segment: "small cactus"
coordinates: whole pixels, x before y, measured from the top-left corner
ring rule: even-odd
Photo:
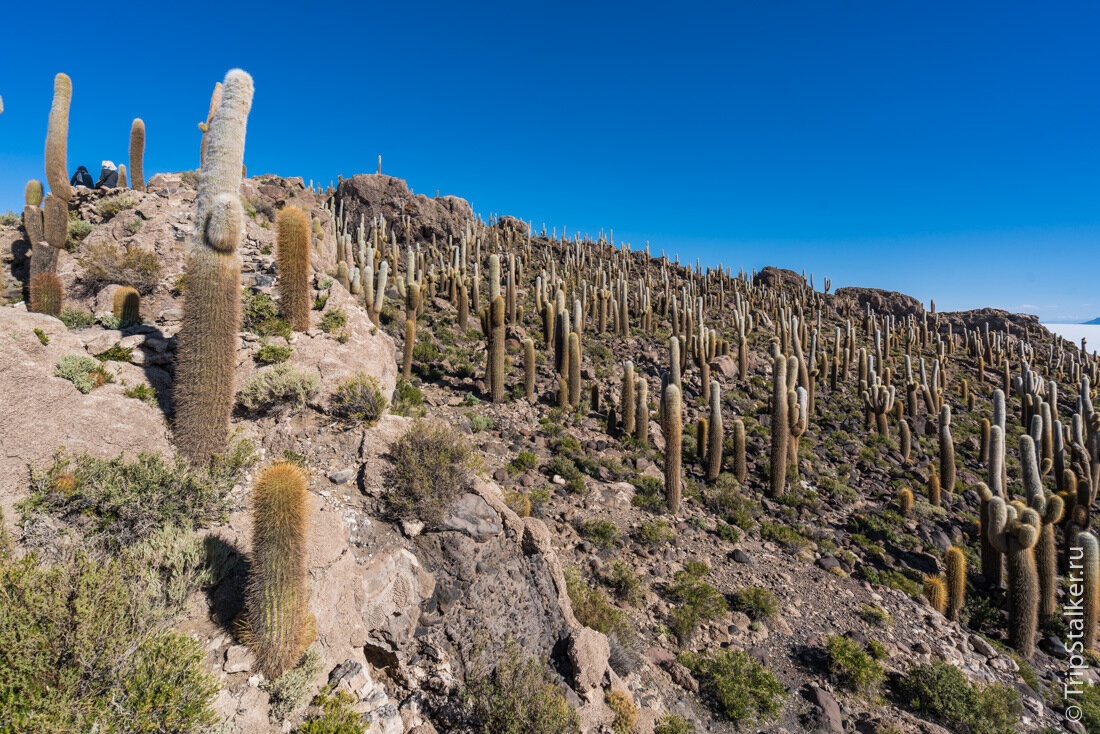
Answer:
[[[932,608],[941,614],[946,612],[948,601],[946,587],[941,576],[927,576],[924,581],[923,593]]]
[[[898,490],[897,501],[898,501],[899,513],[903,516],[908,516],[912,510],[914,499],[912,491],[910,489],[903,487]]]
[[[956,547],[949,547],[946,553],[946,572],[948,599],[946,616],[951,620],[958,621],[959,613],[964,605],[966,585],[966,558],[962,550]]]
[[[133,325],[140,321],[140,293],[135,289],[128,286],[121,286],[114,292],[112,313],[121,326]]]
[[[311,643],[316,624],[308,610],[306,554],[307,504],[307,479],[294,463],[282,462],[270,466],[256,480],[252,500],[252,543],[253,549],[243,622],[243,637],[256,656],[259,668],[271,681],[296,665],[306,647]]]
[[[930,504],[937,507],[941,506],[941,486],[939,476],[934,472],[930,472],[927,482],[927,494]]]

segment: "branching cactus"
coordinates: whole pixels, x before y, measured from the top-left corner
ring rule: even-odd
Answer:
[[[1054,525],[1062,520],[1064,503],[1061,497],[1045,492],[1041,481],[1035,444],[1031,436],[1023,435],[1019,438],[1022,474],[1028,506],[1035,512],[1040,522],[1040,530],[1035,552],[1039,581],[1039,617],[1042,622],[1052,621],[1057,614],[1055,598],[1056,586],[1056,555]]]
[[[665,436],[665,489],[668,511],[674,515],[678,513],[681,499],[681,460],[682,426],[681,395],[679,387],[670,382],[665,388],[663,398],[663,425]]]
[[[238,195],[242,172],[246,124],[253,93],[252,77],[240,70],[230,70],[225,79],[222,98],[206,136],[205,162],[200,173],[196,203],[195,233],[187,258],[183,321],[177,355],[175,440],[182,454],[195,464],[204,464],[225,448],[234,395],[233,379],[240,322],[240,263],[237,252],[243,229],[243,211]]]
[[[310,309],[309,274],[311,253],[308,216],[298,207],[286,207],[278,212],[276,220],[277,232],[277,253],[278,285],[281,311],[293,330],[299,332],[308,331],[310,324]]]
[[[308,609],[306,541],[307,523],[307,480],[301,470],[291,462],[270,465],[256,480],[252,499],[253,551],[245,608],[243,637],[256,656],[260,670],[272,680],[296,665],[306,647],[311,643],[315,633],[315,622]],[[226,96],[231,91],[226,83]]]
[[[865,408],[875,416],[876,431],[880,435],[888,438],[890,434],[887,416],[893,409],[895,398],[895,386],[887,386],[882,384],[875,375],[872,384],[861,393]]]
[[[990,500],[989,511],[989,538],[994,547],[1005,555],[1008,578],[1007,597],[1009,620],[1009,644],[1027,659],[1033,654],[1038,623],[1039,585],[1034,549],[1039,537],[1039,518],[1033,509],[1026,508],[1019,512],[1015,506],[1005,503],[1001,497],[995,497]]]

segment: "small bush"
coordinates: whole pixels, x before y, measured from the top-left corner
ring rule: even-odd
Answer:
[[[299,410],[304,407],[308,400],[316,394],[320,388],[320,380],[317,374],[300,372],[286,362],[260,371],[251,377],[237,395],[239,405],[247,412],[260,414],[265,413],[278,406]]]
[[[332,397],[332,414],[347,420],[361,421],[371,426],[380,418],[386,407],[386,401],[375,378],[364,373],[359,373],[339,383]]]
[[[715,533],[722,540],[732,543],[737,543],[740,539],[740,533],[737,527],[733,525],[727,524],[725,522],[719,521],[716,526]]]
[[[157,390],[146,383],[140,383],[124,390],[124,395],[127,397],[137,399],[155,407],[157,404]]]
[[[728,609],[725,599],[719,591],[701,578],[706,574],[705,564],[701,564],[702,568],[689,564],[688,570],[678,572],[674,577],[674,582],[669,591],[669,596],[680,605],[672,611],[670,629],[682,640],[686,640],[697,628],[701,623],[715,619],[726,613]]]
[[[396,386],[394,402],[392,408],[394,414],[405,416],[419,416],[423,414],[423,394],[421,390],[404,378],[399,378]]]
[[[82,241],[95,229],[96,225],[81,219],[71,219],[68,228],[68,235],[65,244],[65,248],[69,253],[73,253],[77,251]]]
[[[319,712],[309,717],[297,730],[298,734],[365,734],[366,730],[362,715],[353,708],[357,699],[343,691],[337,691],[333,694],[325,692],[317,696],[312,703],[318,708]]]
[[[569,705],[545,664],[535,657],[524,657],[513,647],[490,674],[479,667],[472,674],[464,694],[467,709],[477,722],[476,731],[486,734],[580,734],[578,715]]]
[[[94,314],[89,311],[85,311],[77,309],[64,309],[60,315],[60,319],[67,328],[71,329],[89,326],[94,324],[96,320]]]
[[[634,639],[635,633],[627,615],[610,602],[604,593],[598,589],[587,586],[575,570],[569,569],[564,572],[567,589],[577,620],[582,624],[605,634],[613,634],[624,643]]]
[[[522,473],[536,468],[538,464],[538,458],[533,452],[527,451],[520,451],[517,455],[509,464],[509,469],[514,473]]]
[[[96,388],[113,381],[113,377],[107,372],[99,361],[85,355],[78,355],[74,354],[62,358],[55,367],[55,376],[71,381],[80,392],[87,394]]]
[[[103,361],[116,361],[126,363],[131,363],[133,356],[133,347],[125,347],[117,342],[106,350],[96,355],[96,359]]]
[[[760,620],[770,618],[778,612],[778,603],[773,593],[768,589],[761,587],[747,587],[734,592],[732,596],[732,606],[734,610],[741,611],[754,620]]]
[[[33,329],[33,332],[40,342],[44,346],[49,344],[50,340],[47,334],[41,329],[37,327]]]
[[[825,650],[828,656],[830,675],[836,683],[856,691],[870,691],[877,687],[884,674],[882,666],[855,641],[841,635],[833,635],[826,638]]]
[[[150,293],[159,282],[162,268],[160,259],[155,252],[134,246],[128,246],[124,249],[113,242],[106,241],[87,246],[81,262],[84,268],[84,279],[91,288],[97,289],[110,284],[126,285],[134,288],[144,295]]]
[[[653,477],[645,476],[638,476],[631,479],[630,483],[634,485],[636,490],[632,500],[632,505],[652,511],[661,511],[667,506],[662,481]]]
[[[765,522],[760,524],[760,534],[762,539],[778,543],[786,547],[794,549],[799,549],[808,547],[811,543],[805,537],[795,530],[787,526],[769,522]]]
[[[621,533],[618,527],[613,521],[599,518],[589,518],[582,523],[581,530],[582,534],[600,548],[605,549],[611,548],[619,538]]]
[[[467,444],[447,424],[418,421],[392,445],[390,451],[393,463],[389,476],[390,491],[385,495],[391,510],[399,517],[417,517],[430,526],[438,525],[452,500],[470,487],[472,481],[470,472],[471,452]]]
[[[280,336],[287,340],[291,337],[292,331],[288,322],[281,316],[275,303],[268,294],[261,292],[255,292],[245,289],[242,295],[242,330],[248,331],[262,337],[273,336]]]
[[[785,691],[782,685],[771,672],[745,652],[728,649],[722,649],[703,653],[683,652],[677,658],[679,662],[689,669],[699,681],[700,691],[721,714],[739,724],[774,717],[780,710]]]
[[[668,522],[668,521],[662,518],[656,519],[644,522],[640,525],[637,532],[639,541],[648,546],[653,547],[665,544],[671,540],[674,536],[674,532]]]
[[[273,681],[264,681],[261,685],[270,695],[269,717],[276,723],[281,722],[290,717],[305,704],[308,691],[321,666],[321,655],[317,647],[310,647],[303,655],[297,666],[286,671]]]
[[[127,193],[120,193],[101,199],[95,206],[96,213],[105,219],[109,219],[113,217],[123,210],[135,207],[138,202],[137,198],[131,194]]]
[[[270,344],[265,342],[261,346],[257,351],[254,357],[255,361],[265,365],[282,363],[290,359],[293,351],[290,346],[282,346]]]
[[[675,714],[667,714],[655,725],[654,734],[694,734],[695,730],[694,725],[690,722]]]
[[[606,692],[605,697],[606,702],[615,715],[611,727],[613,734],[631,734],[637,719],[637,710],[632,700],[620,691],[611,690]]]
[[[326,333],[333,333],[342,329],[347,325],[347,315],[341,308],[334,308],[324,313],[320,321],[319,327]]]
[[[0,226],[17,226],[21,224],[22,219],[20,215],[9,209],[8,211],[0,215]]]
[[[638,604],[643,595],[640,577],[624,561],[616,561],[610,564],[609,570],[603,575],[602,580],[612,591],[617,598],[632,605]]]
[[[1013,688],[1000,684],[983,685],[972,683],[954,666],[944,661],[936,660],[929,663],[914,667],[896,681],[895,690],[900,700],[915,711],[931,715],[957,734],[1011,734],[1016,731],[1021,707],[1019,696]]]
[[[471,433],[478,433],[492,428],[494,424],[492,417],[470,413],[468,416]]]

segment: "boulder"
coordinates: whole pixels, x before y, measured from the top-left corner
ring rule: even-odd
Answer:
[[[465,231],[466,223],[475,218],[467,200],[452,196],[433,198],[412,194],[404,180],[383,174],[358,174],[340,181],[336,194],[337,204],[343,206],[343,212],[349,224],[357,226],[362,216],[368,223],[379,214],[383,214],[392,228],[400,228],[402,215],[411,215],[416,239],[430,242],[434,236],[438,242],[446,243],[448,235],[458,239]],[[404,238],[404,232],[399,232],[399,238]]]

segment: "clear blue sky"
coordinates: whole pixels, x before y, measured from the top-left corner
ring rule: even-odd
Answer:
[[[323,180],[374,170],[380,153],[385,172],[405,178],[417,192],[463,195],[480,214],[501,213],[591,233],[613,227],[616,239],[747,268],[773,264],[832,276],[833,282],[903,290],[944,310],[990,305],[1039,314],[1046,321],[1100,317],[1100,43],[1100,6],[1095,2],[904,2],[819,0],[686,4],[541,2],[447,3],[284,3],[147,3],[129,10],[96,2],[12,3],[4,12],[7,33],[0,49],[0,210],[21,210],[24,181],[42,177],[45,129],[54,72],[67,71],[74,83],[68,162],[97,172],[101,158],[125,162],[130,119],[140,115],[147,124],[146,174],[194,168],[210,90],[231,66],[249,70],[257,84],[245,155],[249,170]]]

